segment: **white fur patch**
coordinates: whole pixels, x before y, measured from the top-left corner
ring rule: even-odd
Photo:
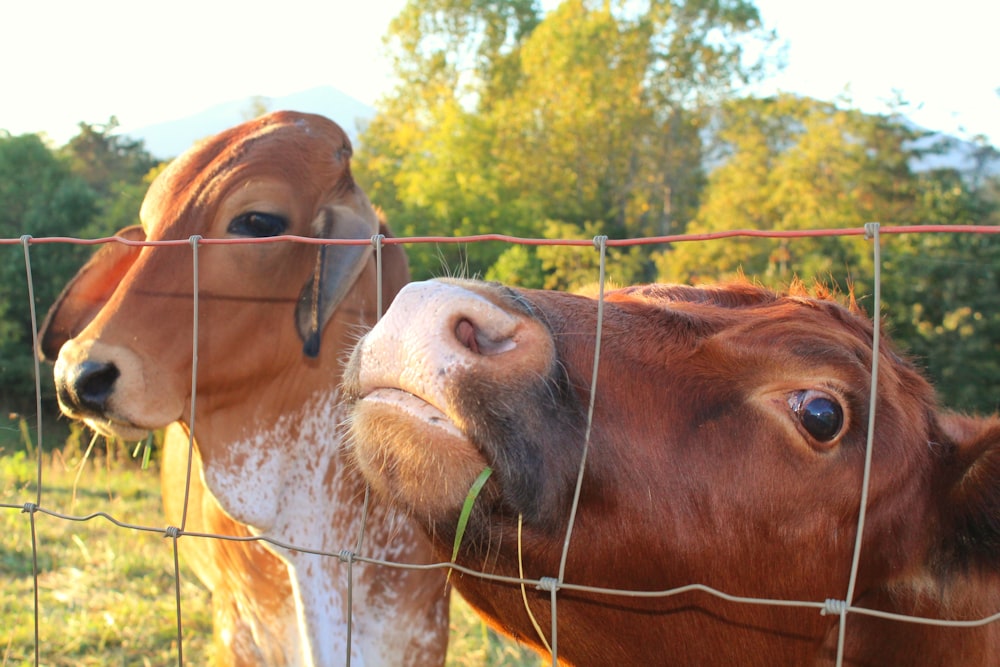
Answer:
[[[303,665],[325,666],[346,663],[348,615],[353,619],[351,665],[408,665],[415,648],[434,646],[440,636],[440,623],[424,601],[411,602],[409,609],[392,581],[404,586],[408,577],[420,575],[397,570],[389,572],[364,563],[353,564],[352,610],[347,608],[349,566],[339,558],[305,553],[299,548],[337,554],[343,550],[354,551],[362,524],[363,487],[360,492],[356,474],[343,459],[343,410],[336,392],[316,396],[297,414],[283,416],[275,425],[222,447],[211,469],[206,463],[205,482],[232,517],[247,524],[257,533],[297,549],[272,548],[289,565],[298,615]],[[394,562],[407,562],[416,538],[410,523],[393,514],[369,518],[362,555]]]

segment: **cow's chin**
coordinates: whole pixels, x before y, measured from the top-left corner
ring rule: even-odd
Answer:
[[[396,389],[377,389],[355,403],[351,419],[351,432],[354,454],[360,470],[375,491],[401,506],[419,519],[435,522],[452,518],[461,507],[472,484],[488,463],[459,427],[441,410],[412,394]]]
[[[129,423],[111,420],[100,420],[92,418],[87,418],[83,420],[87,426],[97,433],[109,439],[119,439],[128,442],[134,442],[142,440],[146,438],[152,429],[143,427]]]

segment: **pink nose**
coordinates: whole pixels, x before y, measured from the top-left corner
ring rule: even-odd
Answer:
[[[552,345],[547,330],[529,312],[514,294],[495,286],[470,288],[458,282],[427,281],[408,284],[397,296],[388,312],[364,339],[360,347],[359,387],[362,395],[380,387],[397,387],[428,400],[445,395],[457,377],[468,372],[494,379],[543,372],[551,361]]]
[[[366,336],[361,348],[362,360],[360,377],[362,392],[373,386],[393,386],[399,383],[406,390],[419,395],[437,391],[436,384],[460,369],[470,369],[486,362],[489,367],[500,361],[498,357],[517,351],[522,318],[511,314],[485,297],[458,284],[428,281],[409,284],[397,295],[385,317]]]

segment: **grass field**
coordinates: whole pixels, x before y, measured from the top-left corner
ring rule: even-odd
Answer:
[[[172,543],[160,534],[121,528],[101,517],[81,522],[36,513],[34,519],[38,562],[38,660],[44,666],[120,665],[165,666],[178,665],[177,627]],[[19,509],[36,499],[38,465],[33,455],[0,443],[0,505],[0,519],[0,667],[35,665],[35,611],[30,516]],[[155,464],[145,471],[129,452],[112,451],[110,456],[92,456],[80,471],[80,447],[76,444],[43,457],[41,508],[79,517],[94,512],[105,512],[125,523],[161,528],[163,524]],[[453,602],[452,633],[448,663],[450,667],[490,665],[521,666],[546,664],[530,650],[500,638],[485,626],[457,596]],[[182,550],[181,575],[183,658],[185,665],[212,665],[210,596],[184,564]]]

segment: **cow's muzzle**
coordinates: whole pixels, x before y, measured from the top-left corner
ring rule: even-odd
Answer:
[[[104,417],[108,410],[108,402],[114,391],[115,383],[121,374],[115,363],[91,361],[87,360],[76,364],[64,366],[55,378],[58,399],[65,412],[77,417]]]

